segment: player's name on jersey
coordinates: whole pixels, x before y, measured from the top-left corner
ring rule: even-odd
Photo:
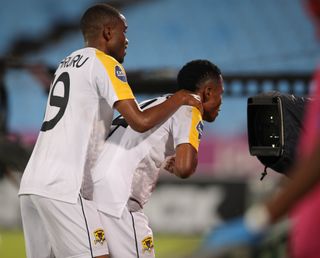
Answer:
[[[74,67],[79,68],[85,64],[85,62],[90,58],[88,57],[87,57],[84,59],[83,55],[77,55],[73,56],[69,56],[64,59],[60,62],[60,64],[59,68],[61,68]]]

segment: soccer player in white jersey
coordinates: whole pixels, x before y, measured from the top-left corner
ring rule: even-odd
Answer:
[[[129,125],[136,131],[143,132],[164,121],[168,118],[182,105],[186,104],[196,106],[202,110],[201,103],[193,98],[187,91],[180,91],[167,101],[147,111],[142,111],[137,105],[127,80],[125,71],[121,64],[124,59],[128,42],[126,35],[127,25],[124,16],[111,6],[104,4],[98,4],[89,8],[81,18],[81,28],[85,42],[85,48],[75,51],[62,60],[55,73],[49,94],[44,121],[32,154],[24,173],[19,192],[27,258],[53,257],[58,258],[75,257],[79,258],[98,257],[108,257],[108,251],[99,215],[93,202],[89,200],[84,191],[86,183],[90,182],[90,171],[110,129],[115,108],[122,114]]]
[[[198,149],[203,129],[203,120],[213,122],[217,116],[222,103],[223,83],[221,72],[217,66],[206,60],[195,60],[186,64],[180,71],[178,75],[178,87],[192,91],[196,97],[201,99],[204,111],[203,116],[196,108],[188,106],[182,106],[166,121],[142,134],[136,132],[126,124],[121,116],[115,119],[107,141],[93,171],[93,199],[96,203],[102,219],[104,226],[110,254],[114,258],[135,258],[154,257],[153,238],[152,230],[148,227],[148,220],[143,211],[143,207],[148,200],[155,187],[161,168],[165,163],[165,169],[181,178],[186,178],[196,172]],[[141,103],[141,108],[146,110],[172,97],[168,95]]]

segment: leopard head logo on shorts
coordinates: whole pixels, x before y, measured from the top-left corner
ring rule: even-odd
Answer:
[[[95,244],[100,243],[102,245],[105,240],[105,237],[104,230],[100,228],[96,230],[95,229],[94,234],[95,239],[94,242]]]
[[[153,239],[152,236],[149,236],[145,237],[142,241],[142,251],[144,252],[149,251],[147,252],[151,252],[154,247],[153,243]]]

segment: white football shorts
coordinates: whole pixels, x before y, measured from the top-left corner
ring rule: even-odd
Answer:
[[[35,195],[20,195],[20,202],[24,236],[25,238],[27,258],[89,258],[104,255],[109,253],[99,213],[97,211],[95,204],[91,201],[86,200],[79,196],[78,203],[73,204],[55,200]]]
[[[109,252],[112,258],[155,258],[153,235],[152,231],[148,224],[148,219],[142,210],[134,212],[130,212],[126,206],[123,212],[122,216],[120,219],[101,212],[101,216],[102,222],[106,231],[106,239],[108,243]]]

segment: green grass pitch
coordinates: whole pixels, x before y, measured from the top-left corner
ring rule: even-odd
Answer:
[[[187,255],[195,251],[200,241],[200,237],[194,236],[167,235],[162,234],[156,234],[154,238],[154,242],[156,254],[156,258],[182,258]],[[0,230],[0,258],[26,258],[25,251],[23,234],[20,230],[13,231]]]

